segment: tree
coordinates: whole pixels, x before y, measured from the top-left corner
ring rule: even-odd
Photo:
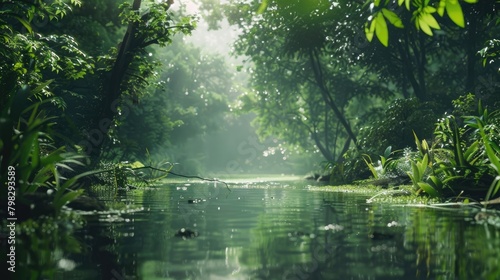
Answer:
[[[3,115],[2,128],[3,138],[0,144],[2,151],[2,170],[7,170],[7,166],[12,160],[11,156],[19,147],[12,142],[14,138],[19,136],[19,128],[22,111],[35,104],[42,107],[50,101],[58,105],[63,104],[53,93],[54,86],[65,81],[79,79],[89,73],[93,72],[93,61],[82,52],[72,37],[68,35],[46,35],[39,33],[33,28],[32,21],[37,17],[46,17],[50,20],[59,20],[64,17],[73,5],[79,5],[80,1],[71,1],[72,6],[63,1],[54,1],[50,2],[38,1],[31,3],[20,1],[0,2],[0,35],[2,39],[0,47],[0,60],[3,67],[0,67],[0,86],[3,92],[0,98],[0,110]]]
[[[80,164],[81,156],[67,151],[65,146],[55,145],[56,134],[53,129],[56,124],[53,117],[49,112],[55,105],[62,106],[63,102],[54,95],[54,88],[70,80],[80,79],[93,71],[92,59],[86,56],[72,37],[66,34],[58,35],[47,35],[37,30],[33,22],[35,18],[48,18],[48,20],[60,20],[75,5],[79,5],[78,1],[65,2],[66,1],[9,1],[0,3],[0,35],[2,39],[0,43],[0,83],[3,91],[0,100],[0,151],[0,180],[3,186],[8,186],[9,192],[15,192],[20,199],[22,205],[16,204],[16,209],[22,209],[24,196],[28,193],[32,193],[41,187],[49,189],[55,194],[47,199],[52,203],[47,207],[52,210],[51,214],[58,214],[61,207],[81,194],[81,190],[75,190],[75,181],[86,174],[75,174],[70,166]],[[5,199],[6,192],[2,192],[0,196]],[[64,171],[68,171],[67,176],[61,176]]]
[[[431,63],[437,61],[446,68],[445,73],[451,70],[445,65],[452,60],[455,65],[462,64],[466,70],[448,75],[448,79],[452,76],[463,76],[463,79],[454,79],[458,81],[456,92],[470,92],[476,90],[478,77],[485,75],[485,71],[480,70],[477,55],[478,47],[477,43],[488,39],[496,28],[491,23],[498,10],[498,4],[494,1],[483,1],[479,3],[475,0],[459,1],[420,1],[401,0],[397,1],[370,1],[370,14],[365,25],[365,32],[368,40],[371,41],[375,35],[385,47],[392,47],[390,51],[402,61],[402,73],[405,73],[402,80],[410,84],[416,97],[423,101],[432,99],[436,93],[429,89],[429,72],[433,72]],[[447,82],[442,81],[439,86],[447,86]],[[448,97],[448,101],[459,96],[455,95]],[[457,31],[457,27],[466,29]],[[391,40],[389,37],[389,33],[393,34]],[[465,58],[462,63],[461,58]]]
[[[203,53],[198,49],[178,38],[166,49],[156,49],[153,56],[168,66],[158,75],[157,79],[159,86],[151,86],[147,89],[149,93],[142,98],[140,103],[133,107],[128,115],[117,130],[117,142],[113,147],[113,151],[124,155],[127,160],[135,159],[143,159],[147,148],[151,154],[160,154],[167,149],[173,150],[170,160],[186,161],[186,158],[179,158],[175,151],[181,149],[188,139],[209,134],[221,128],[221,124],[228,109],[226,97],[231,90],[232,76],[223,58],[218,56]]]
[[[195,27],[192,18],[186,17],[177,21],[169,11],[171,1],[164,2],[148,1],[143,5],[142,0],[134,0],[132,4],[125,3],[120,6],[122,10],[122,23],[128,24],[126,33],[109,63],[109,73],[105,75],[103,82],[101,105],[92,123],[94,127],[86,140],[79,143],[93,160],[95,164],[102,150],[106,146],[109,132],[117,125],[113,123],[116,117],[123,114],[124,108],[128,106],[124,101],[124,97],[128,97],[133,103],[137,103],[143,89],[148,83],[148,78],[155,74],[154,65],[150,63],[146,49],[148,46],[155,45],[164,46],[170,43],[173,35],[178,32],[188,33]]]
[[[385,111],[394,99],[416,97],[419,104],[412,107],[427,109],[438,115],[451,108],[451,101],[467,91],[478,88],[478,81],[489,76],[489,72],[478,67],[475,42],[485,40],[495,34],[496,27],[488,22],[493,20],[497,10],[494,1],[471,4],[454,1],[370,1],[366,3],[347,1],[267,1],[233,1],[225,7],[229,22],[241,28],[242,34],[235,44],[236,54],[251,58],[249,66],[252,76],[251,92],[242,97],[243,109],[257,113],[256,121],[261,135],[276,135],[292,144],[307,147],[315,146],[328,160],[339,159],[351,139],[356,139],[360,128],[369,124],[373,120],[405,126],[405,122],[394,122],[382,120]],[[413,142],[412,127],[393,127],[398,131],[405,134],[403,144]],[[364,145],[358,148],[370,150],[369,144],[364,139],[355,143]],[[381,40],[381,44],[369,43],[375,36]],[[423,33],[423,29],[432,31],[433,36]],[[330,113],[323,113],[326,107]],[[338,126],[343,129],[335,131]]]
[[[340,51],[346,46],[330,32],[336,29],[342,30],[349,12],[358,9],[347,2],[333,5],[327,1],[319,1],[305,9],[302,2],[274,2],[268,4],[269,10],[259,15],[254,15],[259,3],[255,1],[250,5],[238,5],[231,7],[228,16],[230,22],[239,26],[244,31],[235,46],[238,54],[252,58],[252,85],[255,90],[251,97],[244,99],[258,114],[258,121],[261,126],[260,131],[270,133],[287,134],[286,140],[306,147],[312,145],[303,143],[312,141],[328,160],[341,160],[340,156],[352,140],[357,146],[356,135],[352,128],[352,121],[347,119],[347,108],[352,101],[374,86],[369,77],[362,75],[358,65],[348,63],[350,58]],[[342,127],[340,131],[332,129],[338,125]]]

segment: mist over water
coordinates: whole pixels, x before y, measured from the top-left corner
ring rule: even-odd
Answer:
[[[262,139],[256,134],[256,127],[251,124],[255,116],[251,114],[239,112],[239,97],[249,90],[249,74],[246,69],[248,63],[245,57],[233,55],[233,44],[240,33],[237,27],[231,26],[226,19],[220,20],[218,29],[211,29],[200,12],[197,5],[191,1],[179,1],[178,6],[183,5],[188,14],[197,15],[199,19],[197,26],[190,36],[185,36],[181,39],[187,44],[191,44],[200,50],[200,56],[215,56],[223,58],[230,76],[224,77],[232,82],[229,91],[219,93],[227,97],[228,107],[222,122],[217,123],[216,128],[200,135],[189,137],[180,145],[161,150],[159,154],[165,154],[167,157],[173,155],[172,160],[179,164],[175,169],[190,173],[205,173],[223,175],[228,174],[303,174],[318,168],[318,163],[323,159],[317,154],[299,155],[298,151],[291,151],[285,147],[283,142],[274,137],[269,137]]]

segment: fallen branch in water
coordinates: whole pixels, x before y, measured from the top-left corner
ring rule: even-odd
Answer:
[[[141,164],[141,166],[135,167],[128,166],[118,168],[127,171],[133,176],[138,180],[138,176],[132,171],[143,169],[149,169],[165,173],[166,174],[153,179],[149,179],[139,178],[146,183],[154,181],[165,178],[169,174],[180,177],[187,178],[191,178],[198,179],[204,181],[223,183],[230,192],[231,190],[226,182],[217,179],[213,179],[205,178],[199,176],[193,175],[185,175],[173,172],[171,169],[173,165],[168,169],[163,169],[151,166],[145,166]],[[111,172],[116,172],[116,168],[110,168],[112,169],[99,170],[92,173],[94,175]]]
[[[486,205],[496,204],[500,204],[500,197],[492,200],[490,200],[481,202],[481,204]]]
[[[216,182],[224,184],[229,191],[231,191],[227,183],[218,179],[214,179],[204,178],[199,176],[193,175],[186,175],[180,174],[173,172],[170,170],[157,168],[152,166],[144,166],[142,167],[132,168],[133,170],[146,169],[150,169],[158,171],[163,172],[176,176],[186,178],[191,178],[198,179],[203,181]]]

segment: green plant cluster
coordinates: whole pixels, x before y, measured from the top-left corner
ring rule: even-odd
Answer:
[[[422,102],[415,98],[397,99],[382,113],[380,119],[372,121],[360,129],[359,138],[360,145],[366,152],[372,156],[377,154],[381,154],[390,145],[394,150],[398,150],[413,146],[413,131],[419,135],[427,138],[432,136],[435,121],[439,116],[438,112],[442,110],[438,105],[432,102]]]
[[[95,175],[101,183],[112,188],[114,190],[140,186],[147,186],[159,180],[166,178],[174,166],[174,164],[167,162],[162,162],[154,163],[149,159],[149,165],[147,166],[138,161],[132,162],[125,161],[117,163],[106,161],[101,161],[98,166],[99,168]],[[148,153],[148,158],[150,159],[149,152]]]
[[[71,36],[45,36],[36,32],[32,25],[34,19],[46,17],[50,20],[59,20],[66,15],[73,6],[81,4],[77,1],[73,1],[69,4],[65,1],[35,1],[31,3],[20,1],[12,1],[1,5],[0,35],[2,39],[0,45],[0,59],[3,65],[0,69],[0,82],[3,92],[0,98],[0,160],[1,165],[0,178],[3,186],[12,171],[16,190],[16,195],[21,201],[24,195],[40,191],[48,194],[51,205],[56,214],[68,202],[79,196],[83,192],[75,186],[78,179],[89,174],[75,172],[74,168],[82,165],[82,155],[66,150],[66,146],[56,144],[57,134],[53,131],[57,120],[48,113],[53,104],[61,105],[61,100],[53,95],[51,87],[64,80],[76,80],[92,72],[93,66],[91,62],[79,49]],[[57,79],[47,79],[51,75],[59,77]],[[2,191],[1,196],[4,201],[6,193]]]
[[[447,115],[439,120],[435,125],[434,135],[430,144],[426,139],[421,140],[414,131],[414,136],[417,152],[409,152],[406,148],[400,157],[393,153],[388,147],[378,163],[374,163],[369,155],[364,155],[363,159],[375,179],[380,178],[388,173],[401,175],[401,171],[405,169],[412,182],[414,189],[417,193],[425,193],[432,197],[444,197],[465,195],[470,197],[490,199],[497,195],[500,188],[500,110],[490,111],[482,106],[481,101],[477,102],[476,114],[470,115],[464,114],[471,112],[471,104],[475,100],[473,95],[468,94],[454,101],[455,111],[461,116]]]
[[[74,199],[81,194],[82,190],[73,189],[72,187],[78,179],[90,173],[82,173],[77,175],[73,172],[74,166],[82,165],[82,156],[76,153],[66,151],[65,147],[54,147],[53,142],[53,136],[51,128],[55,123],[53,117],[46,116],[44,112],[39,107],[51,100],[49,98],[43,101],[29,102],[29,98],[40,92],[40,87],[31,90],[25,86],[12,96],[8,105],[1,112],[0,128],[2,132],[0,144],[1,157],[0,158],[2,169],[0,173],[3,183],[7,179],[9,167],[15,168],[17,195],[21,197],[26,194],[36,192],[40,187],[53,193],[53,207],[57,212],[69,201]],[[14,103],[25,103],[24,106]],[[63,176],[74,176],[69,178]]]

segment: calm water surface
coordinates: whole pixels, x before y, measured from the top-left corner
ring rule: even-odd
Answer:
[[[475,223],[473,218],[476,213],[474,209],[449,211],[437,209],[403,207],[366,203],[366,196],[343,193],[310,190],[309,181],[261,181],[252,182],[232,181],[230,193],[222,184],[191,182],[171,182],[159,188],[131,191],[118,197],[121,202],[140,207],[144,210],[122,214],[105,214],[88,218],[87,226],[77,234],[86,246],[85,254],[70,256],[78,264],[75,270],[60,275],[62,279],[316,279],[500,279],[500,236],[498,228]],[[198,235],[190,239],[176,236],[181,229],[194,231]],[[188,203],[198,199],[200,203]]]

